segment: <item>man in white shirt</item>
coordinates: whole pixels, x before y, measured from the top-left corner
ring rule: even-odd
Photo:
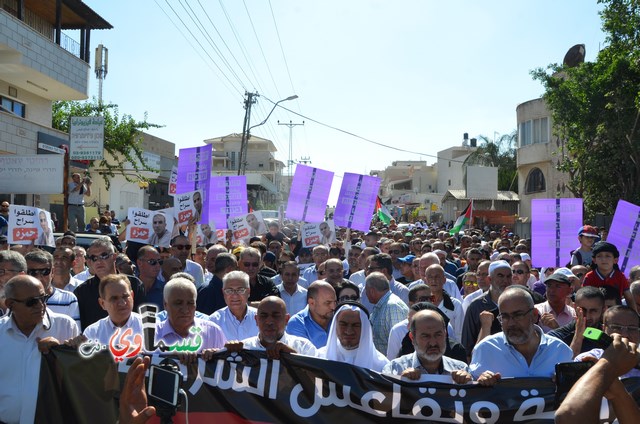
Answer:
[[[259,335],[243,340],[242,342],[228,343],[224,346],[231,351],[238,351],[242,349],[257,350],[266,351],[269,358],[274,359],[279,359],[280,353],[297,353],[308,356],[316,356],[317,352],[315,346],[308,340],[300,337],[289,335],[284,331],[290,315],[286,313],[286,307],[283,300],[274,296],[269,296],[260,301],[257,310],[256,320],[259,330]]]
[[[249,275],[242,271],[232,271],[223,276],[223,294],[225,302],[227,306],[210,314],[210,320],[220,326],[227,340],[241,340],[255,336],[259,333],[255,318],[256,314],[256,309],[248,305],[248,301],[250,294]]]
[[[282,279],[282,283],[276,287],[280,292],[280,296],[285,302],[289,315],[293,315],[304,309],[307,305],[307,289],[298,284],[299,278],[299,270],[296,261],[287,261],[280,268],[280,275]]]
[[[6,302],[11,314],[0,318],[0,361],[3,365],[0,369],[0,415],[3,422],[14,423],[22,422],[27,423],[34,422],[42,353],[48,354],[50,348],[76,336],[80,333],[74,320],[67,316],[48,311],[45,304],[46,296],[43,285],[39,280],[27,275],[19,275],[9,280],[4,287]]]
[[[142,323],[140,315],[133,312],[133,298],[130,280],[125,275],[119,274],[113,274],[106,277],[100,281],[99,290],[100,296],[98,301],[102,309],[108,312],[108,316],[103,318],[87,327],[83,332],[84,340],[95,340],[104,345],[108,345],[111,338],[118,329],[125,330],[131,328],[134,334],[143,334]]]

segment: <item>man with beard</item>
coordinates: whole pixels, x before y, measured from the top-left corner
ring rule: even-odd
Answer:
[[[347,301],[338,309],[332,322],[326,346],[318,350],[318,357],[350,364],[379,372],[389,363],[388,359],[376,349],[373,343],[373,336],[368,312],[361,304],[351,301]]]
[[[524,289],[517,285],[506,289],[500,296],[498,300],[499,314],[498,319],[501,323],[503,331],[487,337],[477,344],[473,350],[471,362],[469,367],[472,375],[481,385],[492,386],[503,377],[544,377],[549,378],[554,375],[556,362],[571,362],[573,355],[571,349],[560,340],[546,335],[536,324],[540,313],[534,306],[533,297]]]
[[[316,349],[310,341],[304,338],[291,335],[285,332],[285,328],[289,319],[284,301],[278,297],[272,296],[268,296],[260,301],[258,305],[256,319],[259,331],[258,335],[245,339],[240,342],[230,342],[225,345],[228,351],[236,352],[245,349],[266,351],[268,357],[272,359],[279,359],[280,353],[297,353],[308,356],[316,356]],[[208,355],[204,357],[208,360]]]
[[[315,281],[309,287],[307,293],[307,307],[291,317],[287,325],[287,333],[293,335],[305,338],[310,341],[317,348],[325,346],[327,342],[328,332],[337,303],[335,289],[328,283],[324,281]]]
[[[472,381],[467,365],[463,362],[444,356],[447,340],[447,326],[441,314],[431,310],[424,310],[415,314],[411,322],[410,337],[415,349],[414,353],[404,355],[394,360],[384,368],[383,372],[400,375],[413,380],[419,380],[422,374],[450,375],[454,383],[463,384]]]
[[[481,333],[483,337],[492,334],[498,333],[501,329],[500,323],[495,318],[498,308],[497,304],[499,297],[506,288],[512,285],[512,275],[511,266],[505,261],[495,261],[488,266],[490,286],[486,292],[471,303],[465,313],[461,343],[467,350],[467,354],[470,359],[471,353],[478,340]]]

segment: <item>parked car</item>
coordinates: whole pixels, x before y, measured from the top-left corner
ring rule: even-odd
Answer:
[[[104,234],[82,233],[76,233],[76,245],[87,249],[91,244],[95,240],[102,237],[109,237],[116,248],[117,252],[122,252],[123,248],[117,236],[112,234]],[[64,234],[59,232],[54,232],[54,238],[56,239]]]

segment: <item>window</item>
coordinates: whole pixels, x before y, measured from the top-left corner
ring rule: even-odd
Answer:
[[[451,161],[448,162],[448,167],[451,167]]]
[[[448,186],[451,186],[451,181],[449,178],[448,182]]]
[[[230,165],[230,169],[234,169],[236,166],[235,162],[236,160],[236,152],[231,152],[231,158]]]
[[[519,137],[520,147],[532,144],[541,143],[549,143],[549,126],[548,117],[531,120],[520,123],[519,132]]]
[[[542,172],[539,168],[534,168],[528,174],[525,186],[525,193],[527,194],[544,191],[546,190],[545,178]]]
[[[4,96],[0,96],[0,110],[7,112],[12,113],[20,117],[25,118],[26,105],[18,101]]]

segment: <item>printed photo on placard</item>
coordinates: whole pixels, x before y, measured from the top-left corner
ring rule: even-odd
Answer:
[[[151,245],[161,247],[170,247],[170,243],[173,236],[174,225],[173,208],[169,208],[163,210],[153,211],[152,218],[152,232],[148,242]]]
[[[304,225],[301,229],[303,247],[312,247],[318,245],[328,245],[336,241],[335,230],[335,225],[333,220],[317,223],[309,223]]]
[[[228,223],[228,228],[232,230],[234,242],[242,240],[246,243],[251,237],[260,236],[267,232],[266,226],[263,220],[261,212],[255,211],[245,215],[233,218],[229,218]]]
[[[196,190],[196,191],[178,194],[174,197],[175,201],[174,206],[174,215],[179,225],[190,223],[188,222],[193,219],[193,222],[199,222],[202,212],[202,194],[200,190]]]
[[[202,224],[198,225],[197,230],[197,245],[204,246],[217,243],[218,239],[217,231],[214,222],[210,224]]]

